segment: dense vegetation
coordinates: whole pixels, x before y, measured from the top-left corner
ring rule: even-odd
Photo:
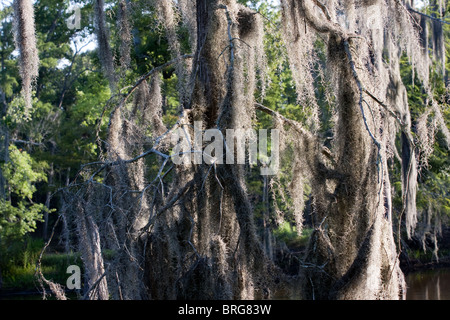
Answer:
[[[169,22],[153,0],[131,1],[104,0],[105,15],[96,14],[98,2],[84,1],[34,0],[35,36],[39,62],[38,75],[22,66],[33,62],[24,61],[14,38],[13,0],[5,0],[0,7],[0,273],[0,289],[36,286],[35,265],[42,260],[42,271],[46,278],[65,285],[66,267],[70,264],[81,264],[78,244],[73,231],[78,227],[63,214],[79,203],[66,200],[78,183],[88,180],[93,171],[84,170],[87,164],[105,160],[111,138],[108,134],[117,104],[135,89],[137,80],[162,65],[160,79],[154,80],[161,88],[162,123],[168,128],[179,120],[179,106],[187,103],[182,88],[181,73],[172,57],[193,54],[192,30],[182,16],[176,16],[172,22],[177,25],[172,34],[166,30]],[[435,261],[448,257],[449,252],[439,251],[442,231],[450,227],[450,154],[448,130],[450,122],[450,86],[449,23],[443,23],[448,15],[447,1],[430,1],[410,12],[422,29],[422,41],[426,47],[425,56],[430,59],[428,84],[424,84],[413,64],[406,54],[401,57],[401,76],[406,88],[410,108],[412,135],[415,145],[418,174],[416,206],[417,210],[417,226],[411,229],[404,213],[401,131],[387,163],[392,185],[394,236],[402,252],[412,258],[420,251],[433,253],[426,258]],[[320,70],[327,58],[326,42],[318,36],[311,45],[317,54],[315,65],[308,66],[314,75],[311,93],[300,84],[291,67],[282,29],[282,15],[278,6],[256,1],[238,1],[259,12],[265,28],[263,36],[265,69],[258,71],[258,88],[255,92],[255,101],[285,117],[296,121],[316,134],[328,149],[336,129],[334,104],[337,99],[329,89],[328,80]],[[308,181],[297,181],[292,165],[296,157],[294,143],[287,140],[279,175],[271,179],[250,170],[246,183],[251,203],[254,209],[255,225],[268,253],[288,275],[298,273],[299,263],[313,233],[311,185]],[[156,125],[151,114],[142,114],[146,109],[139,109],[139,89],[133,102],[137,111],[129,111],[129,120],[141,124],[139,136],[148,139],[130,147],[136,157],[154,138]],[[259,110],[252,121],[256,128],[268,128],[274,124],[271,115]],[[160,159],[146,159],[146,178],[154,177],[160,169]],[[80,18],[80,27],[70,27],[73,17]],[[43,257],[38,257],[46,242],[52,240]],[[172,37],[179,39],[179,47],[175,47]],[[76,3],[80,10],[68,10]],[[108,44],[102,43],[102,35],[106,35]],[[427,107],[437,103],[439,110]],[[311,104],[311,95],[315,96],[316,104]],[[33,274],[28,281],[23,274]],[[103,182],[102,177],[95,177],[97,182]],[[166,172],[168,179],[176,179]],[[81,187],[76,196],[85,191]],[[249,46],[242,40],[241,46]],[[100,26],[109,26],[106,31]],[[301,189],[292,189],[302,184]],[[260,58],[258,51],[254,59]]]

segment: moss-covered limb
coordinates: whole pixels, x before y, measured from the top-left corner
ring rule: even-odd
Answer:
[[[20,75],[22,79],[22,90],[25,101],[25,107],[26,109],[25,116],[29,118],[32,105],[32,87],[38,75],[39,61],[35,32],[34,11],[32,0],[14,0],[13,4],[14,14],[14,39],[16,47],[19,51],[19,61]]]
[[[362,84],[360,80],[357,72],[355,68],[355,63],[350,48],[349,39],[343,39],[344,49],[347,56],[354,80],[355,81],[359,91],[359,99],[358,103],[366,130],[379,151],[381,147],[380,143],[376,138],[369,127],[365,113],[363,103],[364,99],[363,98],[363,92],[364,92]]]
[[[286,8],[299,11],[298,16],[303,17],[309,27],[315,32],[327,34],[328,54],[327,67],[335,81],[334,91],[337,99],[337,125],[333,148],[337,160],[334,168],[343,176],[334,183],[327,182],[320,170],[313,171],[313,188],[312,193],[315,198],[315,221],[323,221],[326,217],[326,223],[316,237],[312,237],[310,249],[305,262],[320,266],[326,266],[321,270],[306,269],[304,275],[310,279],[311,286],[306,281],[304,295],[322,298],[331,298],[319,292],[329,292],[333,286],[336,290],[335,298],[356,298],[379,297],[398,298],[402,289],[402,278],[400,272],[391,272],[396,276],[388,278],[384,276],[386,270],[396,270],[396,254],[393,250],[392,221],[385,218],[384,203],[380,201],[381,197],[388,199],[384,186],[388,178],[386,168],[386,144],[388,140],[380,112],[381,107],[375,103],[375,94],[370,95],[373,101],[367,101],[364,96],[366,86],[371,91],[383,94],[383,89],[372,87],[374,74],[383,73],[383,65],[375,65],[371,68],[361,63],[365,53],[369,51],[364,36],[371,37],[377,33],[354,35],[353,29],[359,27],[364,31],[364,26],[357,23],[357,10],[354,2],[348,2],[345,7],[346,23],[334,23],[336,8],[328,9],[321,4],[319,13],[312,9],[316,2],[304,0],[298,6],[286,0]],[[372,278],[370,288],[366,287],[366,277]],[[352,50],[361,53],[357,58]],[[355,37],[363,39],[362,41],[353,41]],[[371,119],[365,114],[370,111]],[[325,19],[318,19],[322,13]],[[368,276],[368,269],[374,271]],[[376,50],[381,50],[383,46],[378,46]],[[332,198],[329,190],[334,190]],[[373,55],[379,55],[378,51]]]
[[[324,14],[326,18],[325,20],[318,18],[313,12],[313,7],[312,2],[317,5],[318,1],[314,0],[315,1],[301,1],[301,5],[303,13],[304,13],[305,17],[317,32],[327,33],[331,33],[341,38],[347,38],[347,32],[343,30],[339,24],[333,22],[329,13],[329,10],[322,4],[318,6]]]
[[[109,30],[106,21],[105,8],[104,0],[96,0],[94,3],[94,14],[95,28],[98,46],[99,58],[101,62],[102,68],[106,78],[108,79],[111,90],[115,91],[117,83],[117,76],[115,73],[115,66],[109,38]]]

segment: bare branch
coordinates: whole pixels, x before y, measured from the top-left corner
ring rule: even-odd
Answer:
[[[301,124],[294,120],[285,117],[279,113],[259,103],[255,103],[256,109],[272,116],[280,120],[284,123],[292,127],[300,134],[306,139],[314,143],[318,143],[317,139],[312,133],[301,126]],[[334,158],[330,150],[327,147],[323,146],[321,148],[321,152],[325,157],[334,162]]]
[[[448,22],[444,20],[428,15],[422,12],[421,12],[409,7],[408,10],[414,13],[418,14],[434,21],[441,22],[439,23],[446,24],[450,25],[450,22]]]
[[[398,115],[393,112],[388,106],[375,96],[369,91],[363,87],[363,89],[364,93],[365,93],[386,110],[400,125],[403,128],[405,124],[403,122],[398,116]]]
[[[106,275],[108,271],[107,269],[92,285],[93,286],[90,286],[86,292],[83,297],[83,300],[88,300],[89,296],[91,292],[92,291],[99,285],[102,280]]]
[[[50,289],[55,295],[58,300],[67,300],[67,297],[65,295],[64,290],[62,286],[49,280],[45,278],[42,272],[42,267],[41,262],[43,255],[47,248],[50,244],[52,240],[57,226],[62,216],[63,215],[59,215],[53,227],[52,232],[49,239],[44,246],[40,253],[38,260],[36,264],[36,271],[35,275],[36,275],[43,291],[43,295],[45,300],[45,289],[43,283],[44,281],[50,288]]]
[[[21,144],[25,144],[37,146],[42,146],[43,144],[44,143],[39,143],[31,141],[29,141],[18,139],[11,139],[11,142]]]

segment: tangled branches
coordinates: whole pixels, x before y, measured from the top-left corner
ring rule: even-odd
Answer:
[[[403,134],[403,178],[404,206],[409,228],[414,228],[416,174],[415,147],[411,132],[411,120],[406,93],[399,71],[399,54],[405,50],[418,67],[418,55],[411,49],[418,41],[409,13],[397,0],[349,2],[306,0],[282,0],[282,27],[299,102],[310,109],[309,129],[254,100],[258,88],[263,98],[267,81],[262,18],[257,13],[231,0],[195,1],[195,7],[185,1],[155,1],[157,18],[164,23],[172,60],[144,75],[122,95],[111,114],[104,156],[101,161],[85,164],[66,194],[67,210],[77,234],[77,243],[86,267],[89,287],[85,298],[144,299],[250,299],[269,296],[272,289],[278,286],[289,286],[290,277],[277,266],[270,249],[267,229],[261,237],[246,180],[251,159],[242,164],[222,164],[216,157],[204,158],[205,141],[196,139],[210,129],[223,139],[229,129],[246,131],[253,128],[257,111],[270,115],[283,136],[279,146],[282,152],[292,151],[289,190],[291,206],[298,233],[303,229],[304,185],[310,185],[313,233],[298,275],[306,298],[382,298],[397,299],[404,295],[404,283],[393,238],[393,226],[391,189],[387,165],[399,128]],[[180,114],[177,122],[169,128],[163,123],[160,71],[173,65],[179,81]],[[331,80],[323,85],[334,95],[332,137],[326,148],[316,133],[320,116],[315,71]],[[191,36],[192,55],[182,54],[177,32],[180,20],[197,33]],[[237,156],[234,139],[248,140],[247,136],[236,136],[218,148],[224,154]],[[269,203],[268,189],[276,185],[278,176],[264,181],[264,202]],[[323,45],[327,58],[319,61],[317,42]],[[378,13],[380,22],[369,26],[362,17],[374,18]],[[267,209],[262,219],[265,229],[269,221]],[[97,24],[100,38],[103,23],[99,20]],[[388,65],[383,59],[386,50],[390,57]],[[104,258],[106,250],[112,252],[112,258]],[[413,30],[399,36],[399,29]],[[181,139],[185,148],[178,148]]]

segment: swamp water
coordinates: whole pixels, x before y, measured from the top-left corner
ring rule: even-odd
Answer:
[[[438,269],[432,270],[411,273],[405,276],[408,289],[407,292],[406,300],[450,300],[450,269]]]

